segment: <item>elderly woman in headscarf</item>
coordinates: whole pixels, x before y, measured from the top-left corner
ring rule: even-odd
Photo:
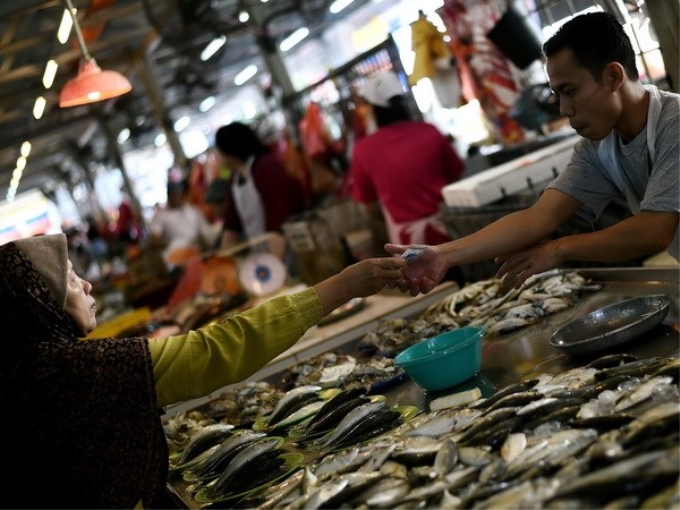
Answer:
[[[248,377],[290,346],[328,313],[354,296],[368,296],[387,286],[393,287],[406,260],[395,257],[369,259],[348,267],[323,282],[294,294],[278,297],[219,323],[184,334],[163,339],[134,338],[81,340],[96,327],[96,308],[91,285],[75,274],[67,256],[67,243],[63,233],[13,241],[0,247],[0,317],[4,326],[4,350],[0,369],[2,418],[0,428],[4,440],[5,484],[4,505],[9,508],[137,508],[167,507],[166,490],[168,451],[160,417],[164,405],[202,396]]]

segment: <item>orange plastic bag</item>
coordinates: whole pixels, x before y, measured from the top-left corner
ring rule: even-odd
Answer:
[[[329,137],[324,124],[318,104],[310,102],[304,115],[299,124],[300,141],[306,155],[315,159],[324,159],[327,155],[329,151],[330,143]]]

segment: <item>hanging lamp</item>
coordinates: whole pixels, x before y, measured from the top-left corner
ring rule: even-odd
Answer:
[[[92,56],[88,52],[71,0],[65,0],[68,11],[72,18],[78,41],[82,53],[77,76],[67,82],[61,91],[59,104],[62,108],[87,104],[123,95],[131,90],[132,86],[126,77],[117,71],[109,70],[102,71]]]

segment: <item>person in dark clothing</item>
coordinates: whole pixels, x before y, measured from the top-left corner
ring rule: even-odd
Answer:
[[[217,152],[223,163],[233,171],[229,184],[229,200],[225,216],[224,229],[220,245],[223,249],[232,246],[240,241],[251,240],[266,233],[275,234],[268,239],[270,251],[283,260],[287,260],[290,256],[286,240],[282,233],[282,226],[291,217],[304,211],[306,204],[305,193],[299,181],[289,175],[282,160],[261,141],[253,129],[244,124],[236,122],[219,128],[215,137],[215,145]]]

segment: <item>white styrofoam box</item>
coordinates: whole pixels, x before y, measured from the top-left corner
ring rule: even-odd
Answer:
[[[566,165],[569,160],[573,147],[578,140],[579,136],[573,136],[487,170],[450,184],[441,189],[445,203],[449,206],[458,207],[479,207],[501,199],[509,195],[528,189],[531,185],[543,182],[555,177]]]

